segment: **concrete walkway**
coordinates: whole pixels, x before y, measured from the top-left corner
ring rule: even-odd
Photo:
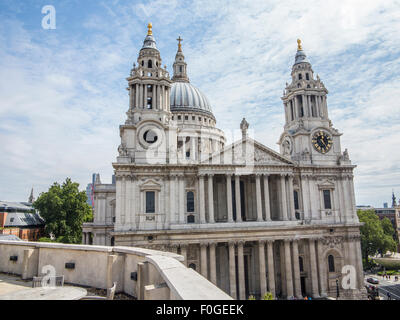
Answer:
[[[0,295],[8,294],[17,291],[26,289],[32,287],[32,281],[27,281],[23,280],[18,276],[14,276],[2,273],[0,273]]]

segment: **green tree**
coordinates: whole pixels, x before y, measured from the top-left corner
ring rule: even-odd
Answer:
[[[360,227],[361,237],[361,244],[362,252],[364,263],[364,268],[369,266],[367,259],[368,255],[374,255],[377,253],[383,254],[389,251],[396,251],[396,241],[393,239],[394,231],[393,227],[389,219],[386,218],[382,220],[376,215],[374,209],[370,210],[358,210],[357,212],[360,222],[364,223],[364,225]]]
[[[49,188],[48,192],[42,193],[33,205],[39,212],[45,221],[45,232],[47,237],[53,234],[57,242],[70,243],[81,243],[82,231],[82,226],[83,222],[92,221],[92,211],[90,205],[86,204],[87,198],[85,191],[79,191],[79,184],[73,182],[68,177],[65,182],[61,185],[56,182]]]

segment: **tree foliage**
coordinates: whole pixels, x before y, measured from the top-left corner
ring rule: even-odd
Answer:
[[[49,188],[48,192],[42,193],[33,205],[39,212],[45,221],[45,232],[47,237],[54,236],[58,242],[69,243],[81,243],[82,231],[82,224],[87,221],[91,221],[92,217],[92,211],[90,205],[86,204],[87,198],[85,191],[79,191],[79,184],[73,182],[68,177],[65,182],[61,185],[56,182]]]
[[[361,234],[361,243],[363,258],[367,260],[367,255],[374,255],[378,253],[384,254],[388,251],[396,251],[396,242],[393,237],[395,233],[395,231],[389,219],[385,218],[381,220],[379,218],[375,213],[374,210],[358,210],[357,212],[360,222],[365,224],[360,228]]]

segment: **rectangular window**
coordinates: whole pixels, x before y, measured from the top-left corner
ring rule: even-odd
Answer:
[[[330,190],[323,190],[324,204],[324,208],[327,209],[332,209],[331,202],[331,194]]]
[[[150,191],[146,192],[146,213],[155,213],[155,192],[153,191]]]

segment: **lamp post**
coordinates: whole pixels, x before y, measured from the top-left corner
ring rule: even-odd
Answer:
[[[339,290],[339,281],[340,280],[336,279],[336,284],[337,298],[338,299],[340,295]]]

